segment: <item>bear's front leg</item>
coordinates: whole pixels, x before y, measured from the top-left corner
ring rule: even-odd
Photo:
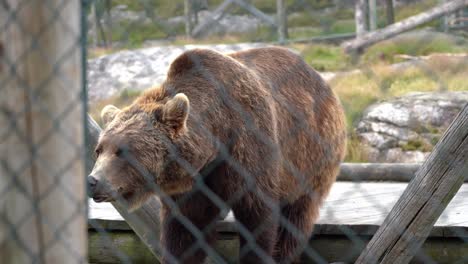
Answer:
[[[209,198],[204,195],[201,191],[196,191],[185,194],[171,197],[180,211],[180,213],[173,212],[170,206],[163,202],[161,214],[162,219],[161,242],[164,249],[162,263],[185,263],[192,264],[203,263],[207,252],[201,248],[202,243],[206,243],[211,248],[216,238],[215,225],[220,210],[217,206],[213,204]],[[194,236],[195,232],[203,234],[203,241]],[[192,224],[188,224],[181,219],[181,215]]]
[[[274,263],[272,256],[273,256],[276,239],[279,220],[279,204],[269,199],[266,200],[256,194],[250,192],[245,194],[241,200],[232,207],[236,218],[242,226],[239,228],[240,240],[240,250],[239,255],[240,263]]]

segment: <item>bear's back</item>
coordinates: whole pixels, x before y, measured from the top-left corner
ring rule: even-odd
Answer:
[[[326,193],[336,177],[336,169],[343,157],[345,149],[345,126],[342,108],[334,93],[317,72],[307,65],[301,57],[284,48],[271,47],[247,50],[226,55],[210,50],[197,49],[186,52],[175,60],[171,66],[166,84],[176,88],[177,92],[183,92],[187,94],[195,111],[203,112],[212,117],[210,124],[219,130],[237,128],[246,123],[241,120],[246,112],[255,119],[261,134],[269,137],[279,146],[282,161],[280,181],[281,193],[289,195],[301,195],[297,188],[312,189]]]
[[[283,194],[292,195],[301,193],[300,188],[313,189],[319,192],[327,192],[336,175],[336,169],[344,156],[346,135],[345,128],[344,114],[339,101],[331,89],[316,71],[306,64],[301,57],[284,48],[271,47],[251,50],[230,54],[231,57],[237,60],[256,73],[260,78],[264,85],[271,93],[276,105],[278,137],[283,159],[283,171],[282,182]],[[291,197],[292,201],[297,197]]]

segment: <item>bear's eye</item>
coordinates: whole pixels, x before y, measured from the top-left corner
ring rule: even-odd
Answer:
[[[102,151],[102,148],[100,147],[95,149],[95,154],[97,158],[101,153]]]
[[[123,150],[120,148],[118,148],[115,153],[116,156],[119,157],[123,154]]]

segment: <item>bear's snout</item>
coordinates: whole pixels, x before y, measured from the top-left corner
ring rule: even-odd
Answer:
[[[104,191],[103,184],[100,184],[99,180],[95,177],[93,175],[89,175],[87,178],[88,192],[88,196],[92,198],[96,202],[101,202],[108,201],[112,198]]]
[[[90,191],[91,190],[95,188],[98,182],[98,180],[93,176],[91,175],[87,177],[87,180]]]

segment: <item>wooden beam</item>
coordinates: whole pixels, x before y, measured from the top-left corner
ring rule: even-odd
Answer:
[[[356,262],[357,263],[408,263],[418,251],[430,232],[433,226],[443,211],[462,185],[464,179],[468,173],[468,103],[462,110],[451,124],[438,143],[431,154],[418,171],[415,178],[410,183]]]
[[[4,55],[0,62],[5,65],[0,76],[1,89],[0,102],[0,149],[1,185],[9,189],[2,189],[0,222],[6,233],[1,234],[0,248],[0,263],[87,263],[87,211],[83,146],[85,138],[84,127],[85,122],[84,109],[86,102],[82,96],[83,74],[81,35],[81,1],[38,1],[3,0],[0,6],[0,43],[4,43]]]
[[[346,51],[351,53],[357,50],[361,50],[368,46],[378,42],[392,37],[403,32],[410,30],[418,26],[464,7],[468,6],[468,0],[453,0],[435,7],[427,11],[408,18],[382,29],[361,35],[359,35],[360,30],[357,31],[358,35],[356,39],[343,43],[342,46]]]
[[[209,27],[210,26],[220,20],[225,14],[225,12],[234,0],[226,0],[216,8],[213,12],[211,16],[207,18],[204,22],[198,25],[193,29],[192,33],[192,37],[198,37],[202,35],[204,31],[208,29]]]
[[[402,163],[343,163],[340,167],[340,172],[337,178],[338,181],[368,182],[371,181],[383,181],[404,182],[408,182],[412,180],[417,170],[420,168],[421,164],[417,163],[412,163],[408,164]]]
[[[289,39],[285,40],[285,43],[302,43],[319,42],[336,43],[340,43],[344,40],[351,39],[355,37],[357,35],[354,33],[339,33],[341,34],[336,34],[321,36],[306,38]],[[277,43],[280,44],[282,43]]]
[[[276,27],[277,25],[274,19],[271,17],[267,15],[258,9],[253,5],[244,1],[245,0],[233,0],[234,3],[243,8],[255,16],[271,26]]]
[[[160,203],[156,197],[153,197],[140,208],[130,213],[127,210],[125,206],[117,201],[111,203],[133,230],[159,261],[162,252],[162,248],[159,241],[160,227],[160,217],[159,219]],[[89,174],[91,171],[95,161],[94,149],[97,144],[101,129],[97,123],[88,115],[88,130],[87,134],[88,136],[87,157],[93,159],[88,163],[87,173]],[[97,230],[100,227],[98,223],[94,223],[94,226]]]

